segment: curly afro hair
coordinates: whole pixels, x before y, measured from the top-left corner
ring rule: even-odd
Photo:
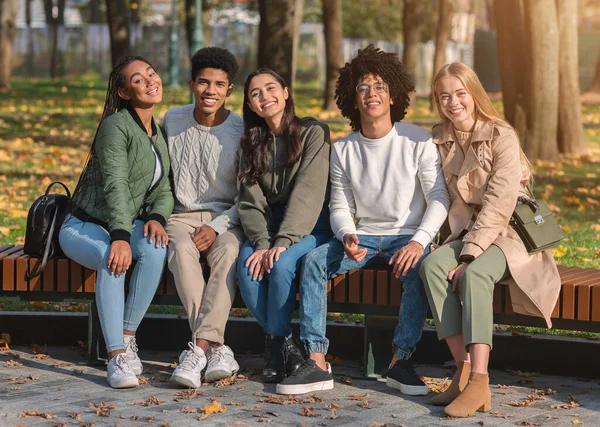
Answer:
[[[194,80],[202,69],[207,68],[212,68],[224,71],[228,76],[229,83],[233,82],[239,68],[239,66],[233,54],[226,49],[217,47],[206,47],[199,50],[192,56],[191,63],[191,79]]]
[[[392,53],[387,53],[371,44],[365,48],[358,51],[357,55],[344,65],[340,70],[340,74],[337,81],[335,95],[336,103],[343,116],[349,119],[352,131],[361,131],[360,113],[356,107],[356,92],[355,88],[361,78],[370,74],[376,75],[389,85],[390,97],[394,100],[394,104],[390,106],[391,117],[392,123],[400,121],[404,118],[409,104],[409,93],[415,90],[415,86],[412,78],[396,54]]]

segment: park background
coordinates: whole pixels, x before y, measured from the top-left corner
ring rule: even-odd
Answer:
[[[535,196],[546,200],[569,237],[553,250],[559,264],[600,268],[600,5],[594,0],[236,0],[0,0],[0,243],[23,243],[28,208],[53,180],[63,181],[73,190],[86,159],[103,106],[108,74],[116,60],[127,53],[142,55],[154,64],[164,80],[165,94],[156,111],[159,118],[172,106],[188,103],[189,55],[203,45],[217,45],[233,51],[241,66],[228,107],[241,114],[241,87],[247,74],[260,66],[270,66],[292,83],[299,116],[311,115],[328,122],[334,141],[351,131],[332,100],[338,68],[361,48],[372,42],[384,50],[398,53],[418,84],[406,120],[430,129],[439,117],[431,110],[430,85],[434,71],[446,62],[462,61],[475,68],[496,107],[519,132],[523,147],[535,167]]]

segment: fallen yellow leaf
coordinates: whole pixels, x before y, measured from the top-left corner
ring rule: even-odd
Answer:
[[[552,249],[553,256],[556,258],[560,258],[567,254],[567,248],[564,246],[560,245]]]

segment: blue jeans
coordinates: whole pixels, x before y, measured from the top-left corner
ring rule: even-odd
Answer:
[[[326,353],[329,342],[325,335],[326,329],[327,299],[327,281],[350,270],[365,267],[377,256],[382,256],[388,263],[394,253],[409,243],[412,235],[377,236],[367,235],[358,235],[360,243],[358,248],[367,248],[367,255],[360,263],[349,258],[345,253],[342,242],[335,238],[312,251],[305,257],[301,268],[300,293],[300,339],[308,353]],[[408,359],[414,351],[422,333],[428,308],[428,303],[423,284],[418,274],[420,264],[429,251],[428,246],[417,265],[409,270],[405,276],[401,276],[403,288],[398,324],[395,329],[392,347],[393,353],[401,359]]]
[[[111,245],[109,232],[99,225],[89,222],[85,223],[73,216],[68,216],[64,222],[59,234],[60,245],[66,256],[87,268],[97,271],[96,288],[96,300],[100,321],[108,352],[124,348],[123,330],[136,331],[153,298],[159,284],[167,256],[167,248],[156,248],[154,243],[150,244],[147,237],[143,236],[144,221],[136,220],[133,225],[130,243],[133,259],[137,261],[129,282],[129,292],[125,304],[124,291],[125,274],[115,277],[108,268],[108,259]]]
[[[242,297],[246,306],[252,313],[265,332],[277,336],[290,336],[292,315],[294,310],[296,297],[296,278],[303,257],[312,250],[326,242],[331,238],[331,231],[328,210],[323,209],[311,234],[303,237],[300,241],[292,245],[281,254],[270,273],[261,280],[253,280],[245,264],[247,260],[254,252],[253,244],[247,240],[241,248],[239,254],[237,272],[238,283]],[[274,225],[278,228],[283,218],[283,210],[273,210]]]

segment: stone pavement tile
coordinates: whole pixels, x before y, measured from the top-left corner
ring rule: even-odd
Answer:
[[[345,426],[399,426],[414,427],[437,426],[493,426],[538,425],[555,427],[572,426],[575,419],[587,426],[600,426],[600,386],[597,380],[494,370],[491,374],[491,388],[493,395],[493,412],[477,413],[473,418],[458,420],[447,419],[442,408],[429,405],[429,397],[407,397],[385,386],[385,382],[361,378],[361,367],[358,363],[344,361],[343,365],[333,367],[336,384],[333,390],[295,397],[275,396],[273,385],[263,385],[260,381],[261,357],[237,355],[245,379],[239,377],[233,384],[220,387],[205,385],[199,388],[196,396],[188,400],[191,391],[169,382],[173,361],[177,359],[178,351],[140,353],[144,363],[143,383],[135,389],[115,390],[107,386],[105,367],[86,366],[77,348],[52,347],[47,350],[51,358],[38,360],[27,347],[0,353],[0,427],[31,426],[123,426],[215,426],[242,427],[267,425],[324,427]],[[419,374],[427,376],[432,386],[452,375],[451,369],[439,366],[423,365],[416,368]],[[215,400],[225,406],[227,410],[200,421],[201,409]],[[114,405],[104,418],[93,411],[92,404],[99,408]],[[26,416],[26,411],[38,411],[49,419],[38,416]]]

